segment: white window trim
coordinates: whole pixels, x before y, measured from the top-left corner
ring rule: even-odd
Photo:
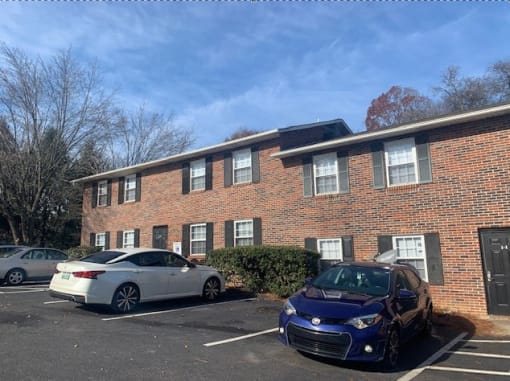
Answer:
[[[398,258],[398,249],[397,252],[397,259],[408,260],[412,261],[413,260],[424,260],[424,275],[422,278],[423,280],[428,281],[428,275],[427,256],[425,243],[425,239],[424,235],[400,235],[396,236],[392,236],[392,245],[394,249],[397,249],[397,239],[420,238],[423,250],[423,257],[406,257]]]
[[[338,172],[338,161],[336,153],[328,153],[324,154],[318,155],[313,156],[313,177],[314,193],[315,195],[319,195],[338,194],[340,188]],[[336,191],[330,192],[323,192],[319,193],[318,191],[317,182],[318,175],[317,177],[317,167],[316,162],[322,158],[325,157],[329,157],[331,156],[335,157],[334,158],[335,166],[335,175],[336,187]]]
[[[125,177],[125,181],[124,198],[124,202],[135,202],[136,200],[136,189],[137,185],[136,180],[136,174],[134,174]],[[132,199],[128,199],[128,192],[134,190],[134,195]],[[128,183],[129,184],[132,179],[133,181],[134,186],[130,187],[128,187]]]
[[[194,224],[190,225],[190,255],[199,255],[206,254],[205,252],[203,253],[194,253],[192,252],[193,246],[193,242],[204,242],[207,246],[207,224],[205,223],[202,223],[198,224]],[[193,228],[196,227],[204,227],[205,229],[205,235],[204,239],[193,239]]]
[[[239,150],[233,152],[232,157],[232,183],[234,184],[238,184],[251,183],[252,181],[252,153],[250,148]],[[248,152],[250,157],[249,164],[249,165],[242,167],[236,168],[236,155],[240,154],[246,152]],[[243,181],[236,181],[236,170],[250,168],[249,174],[250,172],[249,180]]]
[[[321,258],[322,260],[341,261],[343,262],[343,253],[342,238],[325,238],[321,239],[317,239],[317,251],[321,254]],[[340,258],[336,258],[332,259],[330,258],[323,258],[323,253],[320,252],[321,243],[326,241],[338,241],[340,250],[339,255]]]
[[[134,248],[135,240],[135,231],[133,230],[123,231],[123,248]],[[127,237],[128,235],[132,235],[132,244],[126,245],[127,241]]]
[[[102,233],[96,233],[95,238],[95,246],[97,247],[101,247],[102,250],[104,250],[106,245],[106,233],[104,232],[100,232]],[[102,237],[103,244],[100,244],[100,237]]]
[[[242,239],[251,238],[253,245],[254,235],[254,228],[253,219],[248,219],[250,220],[240,220],[234,221],[234,246],[238,246],[237,241],[238,239]],[[251,224],[251,236],[239,236],[238,233],[238,227],[237,229],[238,224],[243,223],[247,223],[245,222],[250,222]]]
[[[98,182],[97,201],[97,206],[107,206],[108,202],[108,184],[107,180],[103,180]],[[104,203],[101,203],[101,196],[107,196],[103,198],[105,199]],[[104,192],[101,191],[104,190]]]
[[[191,162],[190,165],[190,190],[192,191],[201,190],[205,190],[206,174],[206,163],[205,158],[197,160]],[[194,176],[193,166],[194,164],[198,164],[203,165],[203,175],[198,176]],[[203,187],[199,188],[194,188],[193,185],[193,180],[196,179],[200,178],[203,177],[204,179]]]
[[[417,157],[416,146],[414,138],[405,138],[407,139],[402,139],[384,143],[384,150],[385,170],[388,186],[389,187],[404,186],[402,185],[417,184],[418,182],[418,162]],[[413,182],[402,183],[394,184],[390,184],[389,157],[388,151],[392,145],[395,145],[399,143],[402,144],[402,143],[409,144],[412,148],[412,158],[414,167],[415,181]]]

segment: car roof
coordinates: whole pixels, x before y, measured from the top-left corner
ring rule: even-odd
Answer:
[[[168,250],[155,248],[141,247],[137,248],[114,248],[103,251],[119,252],[124,253],[127,255],[137,254],[147,252],[158,252],[156,251],[163,252],[169,252]]]
[[[364,267],[375,268],[390,269],[388,270],[395,269],[410,269],[415,270],[413,266],[402,263],[388,263],[380,262],[360,261],[354,262],[341,262],[334,265],[337,266],[353,266]]]

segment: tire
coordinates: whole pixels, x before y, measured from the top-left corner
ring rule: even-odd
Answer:
[[[14,268],[16,269],[12,269],[6,274],[5,278],[5,282],[9,285],[13,286],[22,284],[25,280],[26,278],[26,274],[24,270],[19,268]]]
[[[390,371],[396,369],[398,363],[400,351],[400,339],[398,331],[396,328],[391,328],[387,340],[385,349],[384,358],[381,364],[383,371]]]
[[[112,310],[117,313],[128,313],[134,311],[139,303],[140,295],[138,288],[133,284],[123,284],[116,290],[113,296],[111,306]]]
[[[217,299],[220,294],[221,289],[220,288],[220,282],[217,277],[212,277],[207,280],[204,285],[202,295],[203,298],[209,301],[213,301],[213,300]]]

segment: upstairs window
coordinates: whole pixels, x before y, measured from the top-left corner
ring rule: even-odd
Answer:
[[[347,152],[330,152],[332,153],[323,154],[303,159],[303,193],[305,197],[311,197],[315,195],[340,194],[349,193],[349,189],[348,156]]]
[[[252,181],[252,164],[251,149],[245,149],[243,150],[235,151],[232,156],[233,158],[233,174],[234,184],[244,183],[248,183]]]
[[[314,168],[315,195],[338,193],[337,162],[337,158],[335,153],[314,156],[313,160]]]
[[[397,185],[413,184],[416,183],[417,163],[414,139],[405,139],[391,142],[385,144],[385,149],[386,171],[388,182],[390,186]]]
[[[205,159],[200,159],[202,160],[197,160],[190,163],[190,180],[191,190],[204,190],[206,187],[206,163]]]
[[[107,206],[108,196],[108,184],[106,180],[98,182],[97,195],[97,206]]]
[[[137,201],[136,200],[136,184],[137,186],[136,178],[136,174],[125,177],[125,193],[124,197],[125,202]]]

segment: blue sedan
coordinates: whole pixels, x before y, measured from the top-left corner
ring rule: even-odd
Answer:
[[[412,267],[404,264],[389,264],[366,262],[351,262],[336,265],[330,268],[311,281],[307,282],[304,288],[289,298],[285,303],[279,317],[279,338],[281,342],[299,351],[321,356],[343,360],[378,362],[387,370],[393,369],[397,366],[401,344],[420,333],[430,334],[432,327],[432,301],[428,283],[421,279],[418,272]]]

